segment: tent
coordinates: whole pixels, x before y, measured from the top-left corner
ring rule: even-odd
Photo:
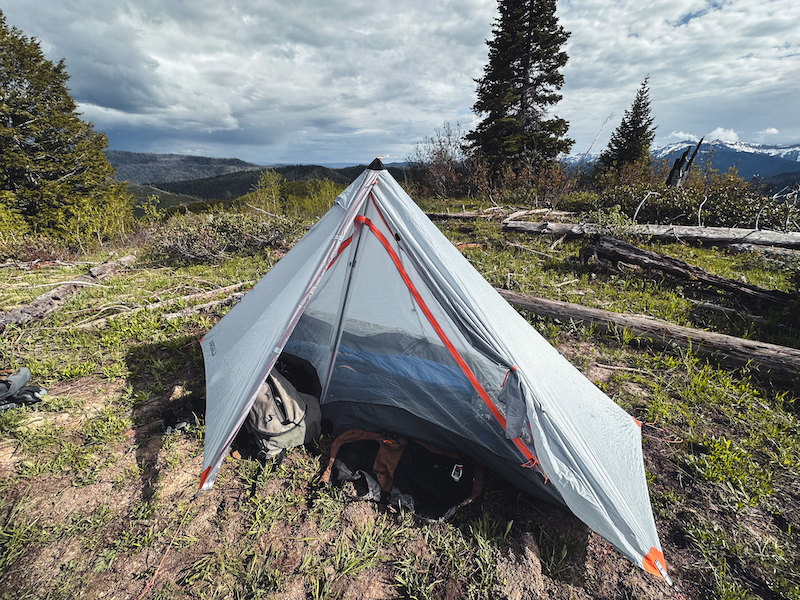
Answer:
[[[337,433],[353,428],[379,432],[383,429],[466,454],[531,494],[564,506],[636,564],[669,582],[650,504],[641,449],[641,425],[592,384],[513,309],[436,228],[377,159],[336,200],[333,206],[303,237],[202,340],[207,384],[206,432],[200,489],[210,489],[229,447],[245,419],[262,384],[283,351],[311,362],[320,377],[323,417],[331,420]]]

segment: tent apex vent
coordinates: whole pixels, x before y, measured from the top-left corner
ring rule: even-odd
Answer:
[[[368,167],[369,170],[376,171],[381,171],[386,170],[386,168],[379,157],[376,157]]]

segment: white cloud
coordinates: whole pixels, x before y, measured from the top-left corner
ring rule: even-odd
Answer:
[[[562,0],[558,5],[562,23],[572,34],[567,51],[571,59],[565,70],[566,82],[561,113],[571,124],[570,134],[580,140],[592,139],[608,114],[621,112],[631,104],[637,87],[645,75],[650,74],[651,107],[657,129],[656,144],[668,142],[673,131],[710,131],[721,120],[734,126],[741,136],[748,140],[769,126],[780,128],[779,143],[800,142],[800,123],[794,118],[800,82],[800,45],[795,34],[800,14],[800,4],[792,0],[757,2],[753,0],[655,0],[645,3],[628,0]]]
[[[665,137],[668,139],[675,139],[679,141],[686,141],[686,140],[695,142],[699,140],[698,136],[690,133],[686,133],[682,131],[674,131]]]
[[[734,143],[739,141],[739,137],[735,130],[718,127],[712,131],[706,136],[709,141],[717,140]]]
[[[768,136],[777,135],[780,133],[779,130],[773,127],[770,127],[763,130],[757,132],[757,134],[764,136]]]

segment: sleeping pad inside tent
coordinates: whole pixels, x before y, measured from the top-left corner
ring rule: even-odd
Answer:
[[[354,428],[375,432],[387,431],[468,456],[531,494],[566,507],[637,565],[669,581],[649,501],[642,456],[640,424],[605,395],[564,358],[500,296],[422,212],[377,159],[336,200],[333,207],[306,234],[202,340],[207,386],[206,433],[200,489],[209,489],[263,382],[283,352],[312,364],[320,381],[322,414],[338,433]]]

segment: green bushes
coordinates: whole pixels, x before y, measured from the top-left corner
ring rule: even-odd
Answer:
[[[179,260],[219,260],[233,253],[254,253],[264,248],[277,247],[288,243],[299,237],[301,230],[299,221],[279,216],[262,216],[254,214],[226,212],[218,212],[199,215],[194,214],[174,215],[165,222],[157,225],[152,232],[151,251],[156,254]]]
[[[599,209],[607,209],[617,205],[623,213],[641,223],[649,223],[727,227],[754,228],[781,230],[797,228],[796,223],[800,218],[800,212],[794,203],[775,201],[760,194],[752,185],[741,178],[733,170],[723,174],[712,173],[703,180],[696,179],[684,188],[669,187],[663,184],[616,185],[599,192],[576,192],[565,197],[560,206],[565,209],[586,212]]]
[[[345,189],[344,185],[336,183],[327,179],[322,180],[286,182],[283,189],[284,193],[283,210],[285,215],[297,217],[317,217],[321,216],[330,209],[336,197]]]

